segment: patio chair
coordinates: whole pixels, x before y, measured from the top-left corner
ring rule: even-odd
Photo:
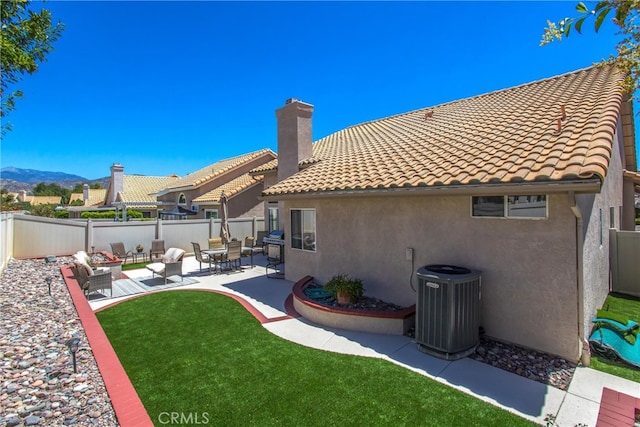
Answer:
[[[152,271],[152,278],[157,274],[164,278],[164,283],[167,284],[167,278],[171,276],[178,275],[181,277],[181,281],[183,281],[182,265],[182,261],[185,251],[179,248],[169,248],[166,253],[163,254],[161,262],[153,263],[146,266],[148,270]]]
[[[191,242],[193,246],[195,258],[199,262],[200,268],[200,272],[202,272],[202,263],[204,262],[208,264],[209,268],[209,272],[211,272],[211,262],[212,260],[210,256],[206,254],[202,254],[200,246],[200,244],[195,242]]]
[[[149,258],[150,262],[154,262],[154,260],[162,258],[166,251],[165,252],[164,240],[152,240]]]
[[[111,248],[112,252],[113,255],[121,259],[123,259],[123,264],[125,264],[127,260],[130,256],[133,261],[133,254],[131,250],[127,251],[125,248],[124,243],[120,242],[116,242],[118,243],[110,243]]]
[[[87,264],[76,261],[72,267],[71,267],[74,277],[83,291],[86,297],[88,297],[90,293],[100,290],[109,290],[112,297],[113,295],[111,270],[99,271],[93,271]]]
[[[268,232],[263,230],[264,231],[258,231],[257,234],[255,244],[257,246],[262,247],[263,253],[266,253],[266,246],[263,241],[264,238],[268,236]]]
[[[263,253],[263,249],[261,245],[256,247],[255,240],[252,235],[245,238],[244,245],[242,248],[242,256],[251,256],[251,267],[254,267],[253,257],[255,253]]]
[[[208,239],[209,249],[224,249],[225,247],[223,241],[222,243],[222,238],[217,237],[219,238],[210,238]]]
[[[242,246],[242,242],[238,241],[230,241],[227,245],[227,255],[226,260],[228,267],[237,266],[237,269],[241,267]]]

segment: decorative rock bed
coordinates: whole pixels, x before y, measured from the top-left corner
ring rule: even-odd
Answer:
[[[76,311],[60,273],[62,263],[72,262],[72,258],[59,258],[46,264],[43,260],[10,260],[0,279],[0,357],[0,425],[6,426],[29,425],[75,425],[114,426],[118,425],[106,388]],[[75,336],[80,338],[80,348],[76,355],[77,373],[73,369],[72,359],[65,342]],[[50,295],[46,280],[47,276],[52,278]]]
[[[414,325],[415,311],[415,306],[403,308],[381,302],[379,303],[388,305],[374,310],[357,307],[357,303],[353,306],[346,306],[322,304],[308,297],[304,292],[307,287],[314,285],[312,276],[306,276],[293,285],[293,302],[295,310],[307,319],[324,326],[333,327],[356,331],[399,335],[403,335]]]

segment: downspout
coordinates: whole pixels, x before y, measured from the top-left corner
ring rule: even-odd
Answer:
[[[581,347],[581,360],[583,365],[587,367],[590,366],[590,356],[589,345],[585,338],[584,331],[584,285],[583,278],[584,274],[583,267],[583,248],[584,244],[583,227],[583,217],[576,200],[575,193],[572,191],[568,193],[569,205],[570,208],[576,218],[576,262],[577,266],[576,270],[577,278],[577,314],[578,336]]]

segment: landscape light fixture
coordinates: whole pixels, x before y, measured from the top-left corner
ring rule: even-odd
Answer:
[[[52,278],[51,276],[47,276],[45,279],[48,286],[48,292],[50,296],[52,295],[51,292],[51,288]]]
[[[77,350],[78,351],[80,340],[77,336],[66,341],[65,344],[69,349],[72,355],[72,359],[73,363],[74,373],[77,373],[76,354]]]

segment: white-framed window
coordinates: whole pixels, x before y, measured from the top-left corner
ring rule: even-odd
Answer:
[[[291,231],[290,235],[291,245],[292,248],[307,251],[315,252],[316,248],[316,209],[291,209]]]
[[[186,205],[186,197],[184,193],[180,193],[178,197],[178,204],[182,205]]]
[[[204,211],[205,219],[218,219],[219,217],[219,213],[218,209],[205,209]]]
[[[513,218],[526,219],[534,219],[547,218],[548,214],[547,195],[507,195],[505,196],[472,196],[471,208],[473,217]]]
[[[280,229],[279,228],[278,208],[276,203],[275,207],[268,206],[268,231],[272,231]]]

